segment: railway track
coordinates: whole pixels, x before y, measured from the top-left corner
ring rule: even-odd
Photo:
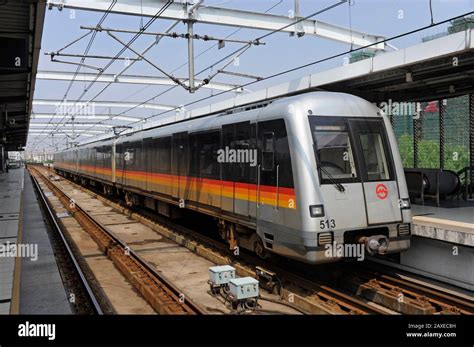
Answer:
[[[34,186],[37,192],[41,204],[43,205],[46,216],[49,222],[49,225],[57,240],[61,241],[61,247],[55,247],[55,252],[60,253],[60,270],[69,272],[67,277],[69,282],[71,282],[71,277],[75,277],[72,281],[74,287],[80,287],[81,291],[80,294],[85,300],[74,300],[74,302],[82,303],[75,307],[77,313],[87,313],[101,315],[104,313],[101,305],[90,285],[73,251],[69,245],[67,240],[58,222],[56,214],[54,213],[50,204],[38,182],[38,178],[33,175],[31,175]],[[71,276],[72,270],[75,275]],[[81,304],[85,301],[87,304]],[[67,256],[67,260],[63,259]]]
[[[245,254],[236,259],[232,257],[225,245],[210,238],[195,233],[191,230],[165,219],[145,213],[139,214],[127,207],[105,198],[100,195],[70,181],[63,180],[75,188],[83,191],[129,216],[150,227],[167,238],[196,252],[200,255],[218,264],[231,264],[235,266],[239,275],[255,277],[256,271],[254,264],[267,268],[267,264],[250,255]],[[304,278],[300,278],[301,282],[298,286],[298,292],[285,288],[281,292],[282,302],[294,306],[297,310],[309,313],[332,314],[380,314],[387,313],[361,299],[352,297],[342,292],[307,281],[303,287]],[[47,177],[51,173],[45,169],[34,169],[35,173],[42,176],[56,196],[63,196],[63,204],[70,203],[70,198],[64,193],[58,193],[61,189]],[[301,289],[305,291],[307,295],[300,295]],[[76,209],[80,210],[80,206],[75,204]],[[287,277],[295,276],[288,272]],[[280,270],[272,267],[271,271]],[[295,283],[296,278],[290,282]],[[83,222],[86,227],[91,228]]]
[[[89,234],[99,246],[102,252],[107,255],[156,311],[161,314],[182,314],[187,315],[204,314],[203,310],[193,302],[187,298],[182,297],[181,292],[171,282],[158,272],[145,261],[135,252],[99,223],[70,197],[60,189],[40,170],[29,165],[29,171],[34,178],[43,182],[62,203],[69,212]]]
[[[279,287],[280,298],[308,313],[327,314],[388,314],[392,313],[413,314],[473,314],[474,310],[470,302],[451,294],[442,293],[419,284],[415,284],[387,273],[364,270],[359,267],[344,265],[347,269],[342,276],[346,280],[344,284],[338,283],[327,285],[325,281],[317,280],[306,264],[288,267],[262,260],[250,254],[242,253],[236,258],[225,244],[169,220],[143,210],[138,211],[125,206],[121,202],[113,201],[74,183],[70,181],[65,181],[151,228],[166,237],[202,256],[211,260],[218,264],[230,264],[236,267],[237,273],[242,276],[255,276],[257,267],[263,268],[274,274],[274,278],[269,280],[271,286]]]
[[[410,306],[402,307],[401,311],[404,313],[412,313],[419,314],[426,310],[432,314],[453,314],[470,315],[474,314],[474,298],[470,300],[460,295],[444,292],[438,288],[434,288],[428,283],[417,283],[392,273],[392,269],[367,265],[364,265],[363,268],[359,267],[352,272],[366,281],[363,285],[363,290],[367,289],[370,291],[374,289],[388,293],[387,297],[392,296],[397,296],[397,306],[410,301],[418,303],[419,308],[414,312],[410,312]]]
[[[426,284],[416,284],[410,281],[391,274],[392,269],[387,266],[375,270],[344,263],[330,264],[338,269],[345,268],[343,272],[339,274],[339,278],[350,280],[350,285],[339,285],[334,280],[330,286],[320,283],[330,283],[327,276],[323,276],[317,279],[311,274],[315,272],[313,266],[292,261],[286,266],[280,266],[273,263],[265,262],[250,254],[241,254],[238,260],[243,260],[248,264],[255,264],[248,272],[253,272],[256,265],[267,268],[289,282],[296,283],[315,294],[307,296],[312,300],[334,304],[333,310],[340,313],[359,314],[385,314],[389,313],[414,314],[474,314],[473,302],[451,293],[447,293],[431,288]],[[231,264],[235,259],[226,245],[206,236],[196,233],[191,230],[166,219],[145,211],[135,211],[138,219],[153,221],[185,235],[189,238],[193,238],[228,255]],[[290,292],[284,290],[285,295],[292,296]],[[389,310],[381,310],[379,306],[382,306]],[[328,273],[334,273],[330,269]]]

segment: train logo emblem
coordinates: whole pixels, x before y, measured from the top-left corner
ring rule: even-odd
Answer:
[[[388,188],[383,184],[378,184],[376,187],[376,194],[378,198],[383,200],[387,198],[388,194]]]

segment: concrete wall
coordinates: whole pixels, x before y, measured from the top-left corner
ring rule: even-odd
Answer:
[[[410,250],[401,254],[401,260],[400,264],[406,266],[425,272],[423,275],[471,290],[474,290],[474,248],[422,237],[412,236]]]

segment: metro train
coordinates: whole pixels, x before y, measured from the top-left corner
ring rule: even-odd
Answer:
[[[220,235],[234,249],[241,247],[256,252],[262,259],[273,253],[313,264],[333,262],[349,255],[327,251],[337,245],[362,247],[363,253],[382,255],[404,251],[410,247],[411,208],[402,164],[391,124],[377,107],[365,100],[349,94],[329,92],[311,92],[175,122],[71,148],[54,154],[54,168],[57,173],[83,184],[91,184],[109,194],[121,195],[128,204],[144,206],[168,217],[178,217],[186,208],[215,217]]]

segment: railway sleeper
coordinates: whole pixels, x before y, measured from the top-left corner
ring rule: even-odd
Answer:
[[[304,297],[296,294],[292,292],[285,288],[282,288],[282,298],[286,301],[297,306],[297,307],[306,311],[312,314],[348,314],[347,311],[342,310],[340,306],[334,303],[330,303],[321,299],[320,297],[316,296],[312,296]]]
[[[356,294],[367,299],[401,313],[406,314],[415,314],[428,315],[436,313],[436,308],[431,304],[427,298],[420,296],[421,297],[412,298],[408,296],[398,287],[384,288],[377,280],[372,280],[370,281],[359,285]]]
[[[344,302],[330,296],[322,296],[312,293],[305,295],[297,294],[285,288],[280,291],[282,299],[310,313],[317,314],[366,314],[368,313]],[[174,241],[187,247],[196,249],[198,254],[209,256],[209,250],[201,244],[190,241],[181,235],[177,234],[166,227],[160,226],[147,218],[132,212],[115,203],[111,203],[119,210],[122,211],[127,215],[132,216],[146,225],[163,234]],[[228,222],[224,221],[219,221],[220,225],[221,236],[224,235],[227,241],[232,234],[234,241],[237,240],[239,247],[248,248],[243,246],[248,239],[259,238],[253,229],[240,229]],[[255,274],[246,268],[234,263],[240,276],[251,276]],[[228,257],[222,256],[214,255],[213,260],[217,263],[233,263]],[[151,286],[153,292],[157,295],[156,291],[156,287]],[[157,205],[145,206],[152,209]],[[145,285],[141,282],[135,284],[139,286]],[[98,199],[104,201],[99,195]],[[252,243],[247,242],[247,245],[252,245]]]
[[[159,314],[190,314],[194,313],[190,311],[161,284],[151,280],[147,273],[131,258],[126,254],[124,249],[118,245],[100,230],[96,226],[82,211],[76,208],[75,204],[70,204],[67,196],[57,187],[47,179],[43,180],[78,222],[91,236],[98,245],[101,250],[108,256],[122,273],[129,281],[143,296]]]

